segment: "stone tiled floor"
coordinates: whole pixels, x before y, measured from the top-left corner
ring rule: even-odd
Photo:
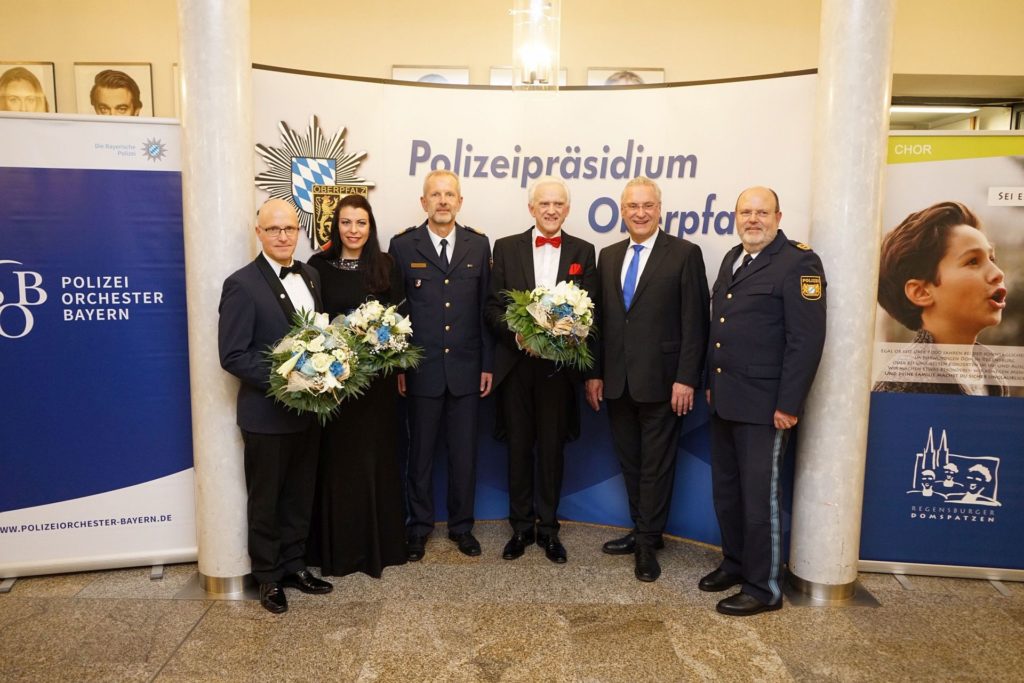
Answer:
[[[655,584],[643,584],[633,579],[631,558],[603,556],[599,545],[618,532],[604,528],[566,523],[561,535],[571,558],[566,566],[551,565],[536,546],[512,563],[499,558],[508,531],[503,523],[479,523],[476,530],[485,550],[481,558],[462,557],[439,529],[430,541],[424,562],[388,569],[381,581],[358,575],[333,580],[337,589],[328,596],[309,596],[289,591],[290,611],[281,617],[268,614],[254,601],[190,600],[176,597],[196,571],[195,565],[169,566],[162,581],[151,581],[145,568],[19,579],[10,594],[0,595],[0,681],[683,681],[704,680],[755,681],[1024,680],[1024,585],[1005,583],[1011,595],[1005,597],[986,581],[912,577],[909,591],[889,575],[863,574],[860,581],[881,606],[833,608],[793,607],[747,619],[726,618],[713,611],[719,595],[702,594],[694,588],[699,577],[717,563],[717,549],[673,539],[659,555],[665,573]]]

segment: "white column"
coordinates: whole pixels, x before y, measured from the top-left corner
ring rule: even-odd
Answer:
[[[796,464],[790,569],[792,583],[803,592],[819,599],[838,600],[852,597],[857,575],[870,391],[870,377],[877,285],[881,209],[891,87],[891,58],[895,0],[822,0],[811,216],[811,244],[823,259],[827,282],[828,321],[824,355],[801,422]]]
[[[250,572],[246,534],[246,496],[240,433],[235,424],[236,381],[220,368],[217,345],[218,306],[223,279],[254,257],[253,166],[250,36],[250,5],[248,0],[178,0],[183,136],[183,190],[193,444],[195,467],[199,570],[202,587],[212,593],[236,593],[242,590],[242,578]]]

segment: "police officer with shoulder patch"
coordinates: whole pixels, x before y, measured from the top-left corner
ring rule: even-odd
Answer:
[[[444,434],[448,447],[448,535],[462,553],[472,557],[481,554],[480,544],[473,535],[479,404],[492,390],[493,342],[483,320],[483,307],[490,288],[490,242],[480,231],[457,224],[455,218],[463,203],[458,175],[446,170],[434,170],[425,177],[421,204],[428,217],[422,225],[408,229],[392,238],[389,252],[402,271],[413,330],[412,342],[424,348],[424,357],[418,367],[398,376],[399,394],[409,397],[410,440],[408,470],[407,556],[413,562],[423,558],[427,539],[434,527],[432,464],[440,434]]]
[[[743,191],[737,200],[735,218],[741,243],[726,254],[712,292],[712,310],[707,361],[707,397],[711,410],[712,481],[714,504],[721,531],[723,558],[720,566],[699,581],[700,591],[717,592],[739,585],[741,591],[718,602],[717,610],[725,615],[746,616],[782,608],[782,566],[780,488],[781,461],[791,430],[798,422],[819,363],[824,342],[826,313],[825,280],[821,260],[807,245],[790,240],[777,228],[782,217],[776,192],[766,187],[753,187]]]

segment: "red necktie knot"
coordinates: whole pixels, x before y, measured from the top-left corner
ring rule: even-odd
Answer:
[[[562,241],[560,236],[551,237],[551,238],[540,236],[535,237],[535,247],[540,247],[546,244],[549,244],[555,248],[560,248],[561,242]]]

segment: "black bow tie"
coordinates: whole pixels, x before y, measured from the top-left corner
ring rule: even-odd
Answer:
[[[295,261],[292,265],[287,267],[283,266],[281,267],[279,276],[282,280],[286,278],[290,273],[294,273],[300,275],[302,271],[299,262]]]

